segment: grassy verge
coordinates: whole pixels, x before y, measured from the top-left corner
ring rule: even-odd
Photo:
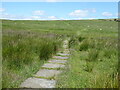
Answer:
[[[80,37],[78,37],[73,39],[73,38],[70,40],[69,45],[72,51],[71,50],[72,55],[67,65],[68,65],[63,74],[62,73],[58,79],[58,81],[56,87],[61,88],[118,88],[118,55],[117,44],[118,46],[117,40],[118,42],[117,38],[104,37],[94,38],[93,37],[91,38],[80,39]]]
[[[3,56],[3,69],[2,76],[3,74],[2,87],[5,88],[15,88],[19,87],[20,83],[26,79],[26,78],[30,77],[39,70],[40,66],[55,54],[58,50],[60,48],[62,39],[57,36],[53,34],[46,33],[42,34],[32,32],[22,31],[13,31],[3,30],[3,48],[2,52]]]

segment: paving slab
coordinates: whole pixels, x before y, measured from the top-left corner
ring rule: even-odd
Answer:
[[[47,78],[56,76],[62,72],[61,70],[50,70],[46,69],[42,69],[38,71],[35,75],[35,76],[39,77],[43,77]]]
[[[68,51],[70,50],[66,49],[63,51],[67,51],[70,52]]]
[[[34,78],[29,78],[24,81],[20,86],[20,88],[54,88],[55,86],[56,81],[54,80],[50,80],[44,79],[36,78],[32,77]]]
[[[57,53],[57,55],[65,56],[69,56],[71,54],[61,53]]]
[[[52,59],[54,60],[50,60],[47,62],[55,63],[59,63],[63,64],[67,62],[67,60],[56,60]]]
[[[47,63],[45,64],[41,67],[48,68],[61,68],[65,67],[65,65],[52,63]]]
[[[69,54],[71,52],[69,51],[63,51],[63,53],[65,53]]]
[[[58,56],[53,56],[53,58],[62,59],[68,59],[70,57],[66,57]]]
[[[67,45],[63,45],[63,48],[67,48],[69,46]]]
[[[56,55],[62,55],[60,56],[55,56],[53,57],[54,59],[47,61],[50,62],[45,64],[41,67],[45,68],[49,68],[47,69],[42,69],[38,71],[35,75],[36,77],[32,77],[25,80],[20,86],[20,88],[30,88],[28,89],[37,88],[55,88],[56,80],[43,79],[42,77],[43,77],[47,78],[51,77],[55,77],[63,71],[59,70],[55,70],[53,69],[60,68],[65,68],[65,65],[64,65],[60,63],[65,63],[68,61],[64,59],[68,59],[70,57],[66,57],[70,55],[69,52],[70,52],[68,48],[68,40],[65,40],[64,43],[63,47],[64,49],[63,53],[59,53]],[[42,78],[36,78],[39,77],[40,77]]]

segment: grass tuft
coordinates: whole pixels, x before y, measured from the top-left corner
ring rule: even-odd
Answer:
[[[61,45],[62,39],[58,38],[59,37],[51,34],[45,33],[44,32],[44,37],[42,33],[42,37],[33,32],[27,32],[26,30],[24,34],[23,31],[14,31],[14,30],[9,32],[9,30],[7,31],[3,31],[3,51],[2,49],[3,57],[3,79],[2,84],[3,82],[3,88],[9,88],[14,87],[14,88],[19,86],[20,82],[22,82],[22,80],[24,80],[29,77],[36,72],[45,61],[52,57],[52,55],[56,54]],[[34,36],[36,37],[33,37]]]

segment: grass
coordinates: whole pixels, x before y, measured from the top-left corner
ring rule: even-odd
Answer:
[[[2,84],[3,88],[15,88],[19,87],[20,83],[27,78],[31,76],[39,70],[41,65],[43,65],[44,62],[50,58],[57,52],[61,45],[61,40],[57,38],[58,36],[46,34],[38,35],[36,33],[30,32],[26,32],[26,30],[23,34],[23,31],[18,32],[16,31],[3,31],[3,51],[2,49],[3,57],[3,79]],[[34,36],[36,37],[33,37]]]
[[[30,21],[32,20],[27,21],[8,20],[4,20],[2,21],[3,37],[3,51],[2,49],[3,57],[3,88],[9,88],[13,87],[15,88],[19,86],[19,84],[27,78],[32,76],[33,75],[39,70],[40,66],[48,60],[53,55],[58,51],[61,51],[62,40],[68,37],[70,38],[69,45],[69,47],[71,51],[71,56],[68,63],[66,64],[68,68],[65,68],[64,73],[60,74],[57,78],[58,81],[56,87],[61,88],[111,88],[118,87],[118,53],[117,49],[118,43],[117,37],[118,39],[118,26],[117,22],[113,21],[105,20],[75,20],[53,21],[36,21],[38,20]]]
[[[72,50],[72,55],[67,65],[68,65],[66,70],[65,68],[65,72],[59,76],[58,81],[56,87],[61,88],[69,87],[70,88],[118,88],[118,73],[117,69],[118,59],[117,42],[117,38],[112,38],[112,39],[108,37],[107,38],[103,40],[103,36],[101,39],[101,37],[99,38],[94,38],[90,39],[90,38],[84,41],[84,40],[81,42],[80,43],[86,43],[83,45],[86,47],[81,46],[81,44],[79,44],[79,40],[77,45],[76,43],[73,48],[74,49],[76,49],[73,52]],[[79,48],[83,47],[82,48],[80,51]],[[95,47],[90,47],[93,46]],[[87,44],[87,48],[86,46]],[[77,48],[78,50],[76,50]]]
[[[82,34],[82,36],[88,36],[90,35],[95,37],[96,36],[108,36],[113,37],[111,36],[116,36],[118,32],[117,22],[113,21],[109,21],[93,20],[71,20],[55,21],[43,21],[33,20],[35,21],[29,20],[24,20],[26,21],[22,20],[19,21],[15,20],[3,20],[2,22],[2,26],[3,30],[25,30],[37,32],[43,33],[41,32],[55,33],[63,35],[69,36],[77,34],[77,35]],[[101,29],[103,30],[100,30]]]
[[[65,70],[62,68],[49,68],[43,67],[40,69],[44,69],[53,70]]]
[[[55,80],[55,76],[50,77],[46,77],[38,76],[34,76],[32,77],[39,78],[51,80]]]
[[[0,89],[2,89],[2,34],[0,34]],[[2,33],[2,24],[0,19],[0,33]]]

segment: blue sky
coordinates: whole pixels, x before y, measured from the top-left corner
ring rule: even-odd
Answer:
[[[4,2],[3,1],[2,6],[0,9],[0,13],[2,13],[2,15],[0,15],[0,18],[4,19],[19,20],[71,20],[76,19],[74,20],[85,19],[96,19],[113,18],[117,18],[118,10],[118,3],[116,2]]]

